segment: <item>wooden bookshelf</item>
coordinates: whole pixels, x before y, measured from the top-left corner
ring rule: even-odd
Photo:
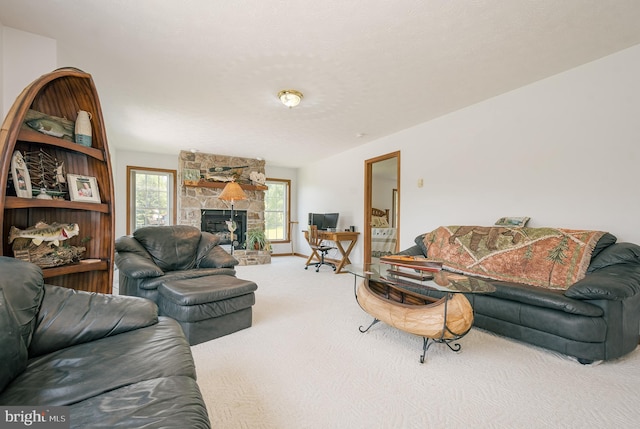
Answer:
[[[7,115],[0,131],[0,150],[2,157],[0,185],[5,191],[0,193],[0,224],[2,236],[6,238],[12,226],[23,229],[33,226],[40,221],[48,223],[77,223],[80,230],[79,235],[63,242],[69,245],[87,248],[80,262],[51,268],[42,268],[46,283],[86,291],[106,293],[112,293],[115,221],[113,180],[104,122],[96,89],[91,75],[74,68],[62,68],[42,76],[26,87],[16,100]],[[42,199],[18,197],[9,180],[11,176],[11,159],[15,151],[26,153],[40,150],[44,151],[64,163],[65,173],[95,177],[97,182],[101,201],[97,203],[70,201],[68,194],[62,199]],[[24,120],[29,109],[74,121],[80,109],[91,113],[92,145],[88,147],[66,140],[41,133],[24,126]],[[0,255],[13,256],[13,250],[8,241],[3,239]]]

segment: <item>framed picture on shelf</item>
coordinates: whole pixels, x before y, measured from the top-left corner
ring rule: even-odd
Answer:
[[[32,189],[29,172],[23,157],[20,151],[14,151],[12,158],[11,172],[16,194],[18,197],[27,198],[32,198]]]
[[[96,177],[67,174],[67,179],[69,188],[70,200],[72,201],[83,202],[100,203],[101,201]]]

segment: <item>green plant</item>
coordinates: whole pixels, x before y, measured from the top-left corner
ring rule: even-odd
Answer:
[[[247,231],[246,235],[245,248],[249,250],[253,249],[258,250],[262,250],[269,251],[271,248],[270,242],[265,233],[262,229],[252,229]]]

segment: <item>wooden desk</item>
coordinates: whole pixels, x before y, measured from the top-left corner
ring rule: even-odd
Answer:
[[[331,241],[335,243],[342,256],[342,258],[337,265],[335,273],[341,273],[343,266],[350,264],[349,254],[350,254],[357,241],[359,232],[345,231],[338,231],[334,232],[326,231],[318,231],[319,236],[323,240]],[[315,249],[310,249],[313,251],[306,262],[306,266],[310,264],[314,257],[319,261],[320,257]],[[309,242],[309,231],[304,230],[304,236],[306,241]],[[346,251],[341,242],[349,242]]]

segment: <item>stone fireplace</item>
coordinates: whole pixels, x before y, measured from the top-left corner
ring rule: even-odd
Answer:
[[[236,182],[240,184],[248,198],[234,202],[234,212],[238,228],[235,232],[239,244],[234,248],[243,250],[234,251],[234,256],[244,265],[255,263],[255,251],[244,251],[243,247],[246,231],[254,229],[264,230],[264,199],[266,186],[251,180],[252,174],[260,173],[264,178],[265,168],[265,160],[227,156],[185,151],[181,151],[179,156],[178,171],[178,224],[195,226],[204,231],[212,230],[223,237],[223,247],[230,251],[229,232],[225,221],[230,219],[231,203],[218,198],[227,182],[218,180],[205,180],[206,177],[218,179],[227,171],[233,171]],[[215,214],[219,218],[215,220],[207,220],[207,214]],[[270,261],[270,255],[267,251],[268,258],[259,258],[261,262],[266,260]]]

